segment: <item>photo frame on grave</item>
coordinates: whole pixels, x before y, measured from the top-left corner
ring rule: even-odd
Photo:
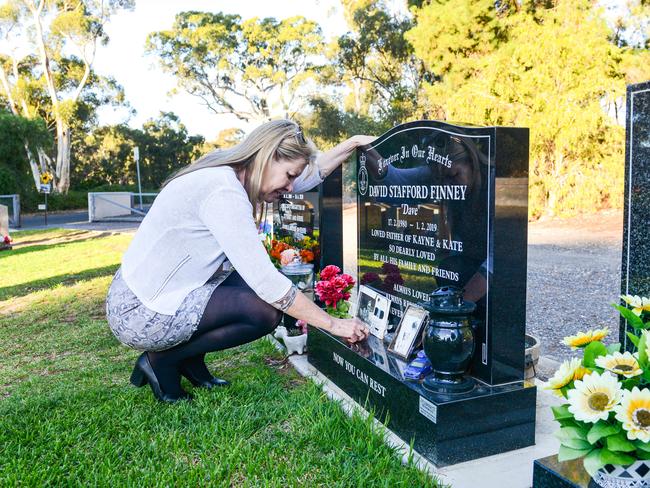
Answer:
[[[386,348],[382,340],[372,335],[369,335],[365,342],[367,343],[371,350],[371,355],[367,358],[371,361],[378,367],[387,372],[391,371],[390,370],[389,362],[390,358],[386,352]]]
[[[381,293],[365,285],[359,286],[355,316],[368,325],[371,334],[382,341],[387,331],[388,320],[391,301]]]
[[[428,314],[426,310],[415,305],[409,304],[406,308],[395,333],[395,335],[388,348],[389,352],[405,360],[410,357],[421,335],[422,330],[428,318]]]

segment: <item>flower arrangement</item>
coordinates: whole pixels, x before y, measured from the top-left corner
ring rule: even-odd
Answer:
[[[340,268],[334,265],[329,265],[324,267],[320,274],[319,279],[315,286],[315,292],[317,296],[326,306],[325,310],[331,315],[338,318],[350,318],[349,311],[350,305],[347,300],[350,298],[350,292],[356,281],[349,275],[341,272]]]
[[[308,236],[298,240],[288,237],[279,240],[271,239],[268,235],[265,241],[265,246],[273,264],[278,268],[294,262],[302,263],[304,264],[318,261],[320,254],[318,241]]]
[[[304,335],[302,334],[307,334],[308,331],[307,322],[303,320],[297,320],[295,324],[295,327],[287,328],[287,332],[290,337],[295,336]]]
[[[606,465],[628,466],[638,460],[650,460],[650,299],[638,296],[624,295],[622,299],[628,306],[614,305],[635,331],[626,333],[635,350],[622,352],[620,344],[605,345],[602,340],[609,332],[607,328],[593,330],[564,338],[564,344],[574,349],[584,348],[583,359],[575,358],[564,362],[545,387],[558,396],[567,400],[565,404],[552,408],[555,419],[562,427],[556,434],[561,443],[558,457],[560,461],[582,458],[585,469],[592,476]]]
[[[12,244],[13,240],[9,235],[5,235],[0,242],[0,250],[5,250],[12,249]]]

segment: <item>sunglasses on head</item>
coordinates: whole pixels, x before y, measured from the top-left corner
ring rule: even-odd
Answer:
[[[307,145],[307,141],[304,135],[302,127],[298,124],[297,125],[297,129],[294,135],[299,143],[303,145]]]

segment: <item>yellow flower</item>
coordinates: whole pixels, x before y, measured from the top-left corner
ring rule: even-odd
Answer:
[[[595,341],[600,341],[609,334],[609,330],[606,326],[605,328],[592,330],[585,332],[578,332],[578,334],[574,336],[568,336],[563,339],[563,343],[573,349],[581,348]]]
[[[616,377],[608,372],[604,372],[601,376],[596,371],[584,376],[583,380],[576,380],[574,384],[574,388],[568,392],[569,412],[573,414],[575,419],[581,421],[591,423],[595,423],[601,420],[607,420],[609,414],[621,400],[621,386]]]
[[[564,361],[552,378],[549,379],[545,389],[552,390],[554,395],[563,398],[564,396],[560,390],[566,386],[575,379],[581,379],[588,370],[587,370],[581,366],[581,360],[578,358],[574,358],[569,361]],[[575,377],[577,372],[580,377]]]
[[[636,358],[628,351],[624,353],[616,352],[610,355],[597,357],[595,360],[596,365],[613,373],[630,378],[639,375],[643,373]]]
[[[623,428],[627,433],[628,439],[633,440],[638,439],[644,442],[650,442],[650,390],[646,389],[640,390],[636,386],[630,391],[625,391],[621,403],[615,408],[616,414],[616,419],[622,423]]]
[[[632,311],[635,315],[640,316],[643,311],[650,312],[650,298],[645,297],[641,297],[637,295],[621,295],[620,298],[632,307]]]

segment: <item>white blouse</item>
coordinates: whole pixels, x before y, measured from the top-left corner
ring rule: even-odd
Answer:
[[[214,168],[204,168],[175,179],[162,189],[140,226],[122,260],[122,274],[127,285],[145,306],[158,313],[173,315],[190,292],[206,283],[227,259],[244,280],[260,298],[278,308],[282,308],[282,301],[291,291],[291,281],[277,270],[271,262],[259,237],[253,215],[253,209],[245,190],[231,167],[221,166]],[[298,192],[309,190],[322,182],[319,171],[306,169],[294,182],[293,191]]]

